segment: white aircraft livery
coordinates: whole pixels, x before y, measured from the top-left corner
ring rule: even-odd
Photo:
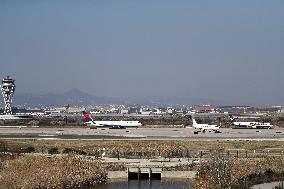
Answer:
[[[232,115],[228,115],[230,116],[230,119],[234,126],[236,126],[238,128],[244,128],[261,129],[269,129],[273,127],[274,126],[270,124],[272,123],[258,122],[242,122],[238,121],[237,122],[238,118],[236,118]]]
[[[0,115],[0,120],[13,120],[26,119],[30,119],[34,117],[30,115]]]
[[[90,115],[85,112],[83,112],[84,122],[85,120],[84,124],[91,126],[100,127],[109,127],[113,129],[122,129],[126,127],[138,127],[142,125],[139,121],[95,121]]]
[[[192,118],[193,123],[192,127],[193,125],[193,129],[194,128],[202,130],[211,130],[216,131],[220,129],[220,127],[216,125],[204,124],[198,124],[194,118]]]

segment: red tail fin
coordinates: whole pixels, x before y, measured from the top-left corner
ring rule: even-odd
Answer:
[[[88,114],[85,112],[83,112],[84,121],[87,121],[85,122],[89,121],[93,120],[92,119],[89,114]]]

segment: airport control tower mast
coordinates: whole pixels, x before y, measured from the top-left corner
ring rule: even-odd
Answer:
[[[9,115],[13,114],[12,113],[12,98],[15,91],[16,86],[15,84],[15,80],[13,79],[9,76],[3,78],[1,87],[1,91],[4,99],[5,106],[4,110],[4,114]]]

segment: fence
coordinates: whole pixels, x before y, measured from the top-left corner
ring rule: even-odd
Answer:
[[[168,150],[170,149],[164,150],[160,150],[154,149],[151,151],[146,150],[142,151],[125,150],[121,152],[117,150],[115,151],[111,151],[107,149],[97,150],[90,150],[78,149],[66,148],[59,150],[43,149],[43,147],[40,149],[36,149],[32,146],[28,146],[24,148],[13,148],[5,142],[0,142],[0,153],[4,153],[8,152],[13,153],[29,153],[38,152],[45,153],[64,154],[73,153],[77,154],[98,157],[120,158],[135,159],[148,159],[167,158],[171,159],[172,158],[197,158],[206,159],[211,158],[213,154],[217,152],[220,157],[229,158],[253,158],[276,157],[284,157],[284,148],[269,148],[256,150],[240,149],[228,149],[206,150],[193,151],[187,150]]]

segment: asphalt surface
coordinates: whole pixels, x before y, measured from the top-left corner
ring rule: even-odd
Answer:
[[[230,140],[260,140],[258,141],[267,140],[284,141],[284,129],[239,129],[221,128],[220,131],[221,133],[210,132],[194,134],[194,129],[190,128],[143,128],[115,129],[101,128],[97,129],[83,128],[30,128],[20,127],[0,128],[0,140],[172,140],[205,141]]]

